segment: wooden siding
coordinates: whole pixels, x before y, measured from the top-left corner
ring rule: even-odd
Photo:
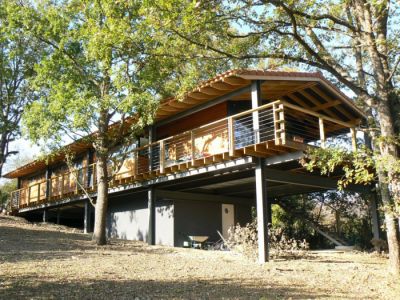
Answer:
[[[199,112],[195,113],[191,115],[180,119],[158,128],[156,132],[157,139],[161,139],[181,133],[201,126],[202,125],[221,119],[227,116],[227,104],[228,103],[224,102],[219,104]]]

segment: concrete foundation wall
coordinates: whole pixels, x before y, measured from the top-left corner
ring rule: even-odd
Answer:
[[[174,202],[170,200],[160,200],[156,201],[155,214],[155,243],[161,245],[174,246]]]
[[[147,193],[134,194],[112,198],[109,199],[108,220],[107,224],[109,237],[132,240],[148,241],[149,217],[147,195]]]

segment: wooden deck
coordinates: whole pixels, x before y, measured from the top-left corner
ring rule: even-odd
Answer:
[[[110,183],[110,188],[129,184],[204,166],[247,156],[267,158],[300,150],[304,150],[308,147],[325,147],[326,140],[349,131],[352,135],[353,149],[356,145],[354,124],[344,122],[286,102],[278,100],[274,102],[221,119],[186,132],[178,134],[133,150],[116,160],[120,162],[120,169],[112,171],[113,167],[110,163],[110,170],[113,174]],[[83,194],[84,189],[89,192],[96,192],[96,164],[91,164],[80,169],[72,170],[17,190],[11,193],[11,209],[17,211],[22,208],[37,206],[44,203],[53,202],[66,198]],[[254,125],[253,118],[257,115],[258,124]]]

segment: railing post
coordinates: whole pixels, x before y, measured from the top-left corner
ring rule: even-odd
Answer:
[[[281,144],[284,145],[286,144],[286,134],[285,121],[284,110],[284,106],[283,104],[279,104],[279,124],[280,136]]]
[[[262,104],[261,93],[261,82],[259,81],[253,81],[251,87],[251,97],[252,109],[258,109]],[[259,116],[259,112],[258,110],[254,110],[252,113],[252,118],[254,138],[254,144],[256,144],[260,143],[260,127]]]
[[[38,185],[37,198],[37,202],[41,201],[40,200],[41,189],[40,188],[41,184],[39,181]]]
[[[160,162],[159,166],[160,170],[160,172],[162,175],[165,171],[165,145],[164,140],[162,140],[158,143],[160,143],[160,148],[159,146],[160,151],[159,158]]]
[[[324,122],[323,118],[319,118],[319,129],[320,133],[321,147],[322,148],[324,149],[326,146],[325,142],[326,142],[325,132],[324,127]]]
[[[274,129],[274,133],[275,145],[279,145],[280,143],[280,139],[278,133],[279,127],[279,116],[277,111],[277,107],[276,104],[273,104],[273,115]]]
[[[29,207],[30,202],[31,190],[31,186],[28,186],[28,191],[27,204]]]
[[[229,152],[229,156],[234,156],[235,150],[235,143],[234,126],[234,121],[232,117],[229,117],[228,120],[228,131],[229,147],[228,145]]]
[[[356,133],[356,129],[354,127],[350,128],[350,130],[352,143],[352,147],[353,151],[356,151],[357,149],[357,144]]]
[[[61,197],[64,193],[64,173],[62,173],[61,178],[61,190],[60,193],[61,191],[60,195]]]
[[[195,156],[196,152],[195,145],[195,139],[194,130],[191,130],[191,158],[192,166],[195,166]]]

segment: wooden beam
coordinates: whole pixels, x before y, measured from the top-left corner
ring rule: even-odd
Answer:
[[[326,101],[331,102],[333,101],[333,99],[329,97],[325,94],[324,94],[317,86],[311,89],[319,96]],[[360,119],[355,119],[355,117],[346,111],[346,110],[339,106],[335,107],[338,111],[344,115],[350,120],[358,120]],[[342,103],[341,100],[340,102]]]
[[[210,86],[216,89],[223,91],[228,91],[233,89],[235,88],[231,85],[227,83],[221,82],[214,82],[216,83],[211,83]]]
[[[210,96],[206,94],[199,92],[190,92],[189,94],[191,98],[193,98],[199,100],[205,100],[210,98]]]
[[[248,81],[244,79],[237,77],[228,77],[221,79],[224,80],[222,81],[231,85],[243,85],[248,84]]]
[[[204,87],[199,89],[199,92],[206,94],[206,95],[215,96],[221,95],[224,92],[211,87]]]

